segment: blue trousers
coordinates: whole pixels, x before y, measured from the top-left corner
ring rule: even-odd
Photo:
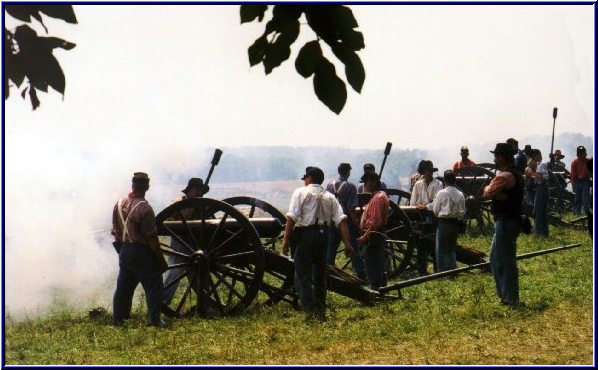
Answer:
[[[163,298],[163,302],[166,306],[170,304],[174,296],[180,282],[178,281],[164,288]],[[174,280],[182,274],[186,273],[185,268],[176,268],[167,270],[164,277],[164,286],[168,285],[172,281]],[[174,237],[171,242],[171,248],[176,251],[182,253],[189,254],[190,250],[177,240]],[[179,256],[173,255],[169,255],[167,260],[169,265],[187,262],[187,260]],[[196,291],[196,286],[192,284],[192,288]]]
[[[157,259],[153,252],[147,246],[129,243],[123,243],[122,247],[119,254],[119,265],[120,269],[117,281],[117,285],[113,300],[113,321],[115,325],[121,325],[123,321],[130,318],[131,309],[134,292],[138,284],[141,283],[145,291],[149,322],[153,325],[159,326],[162,300],[163,286],[161,272]]]
[[[366,275],[361,248],[357,243],[357,239],[358,229],[352,223],[349,227],[349,234],[351,245],[356,248],[355,252],[351,257],[352,266],[354,271],[359,278],[366,281]],[[340,231],[334,225],[329,228],[329,238],[327,256],[327,264],[334,266],[337,252],[341,241]]]
[[[459,231],[459,225],[456,223],[439,220],[438,223],[436,237],[436,256],[437,272],[449,270],[456,268],[456,248]]]
[[[294,254],[295,278],[295,283],[303,310],[309,316],[325,317],[327,286],[327,271],[328,267],[326,261],[328,242],[328,230],[304,229],[300,231]]]
[[[590,180],[577,180],[573,188],[575,194],[574,203],[574,213],[578,215],[581,214],[582,206],[584,214],[588,214],[589,204],[589,198]]]
[[[548,236],[549,234],[548,209],[547,206],[549,198],[549,189],[547,183],[537,184],[534,202],[535,233],[537,235]]]
[[[492,243],[490,257],[491,268],[496,284],[496,292],[502,303],[513,305],[519,304],[519,294],[518,271],[516,261],[516,241],[521,229],[518,220],[495,220],[495,231]]]
[[[386,243],[383,236],[375,234],[370,236],[368,241],[363,246],[364,251],[365,267],[368,282],[370,289],[377,290],[382,286],[386,286],[386,280],[384,270],[386,258]]]

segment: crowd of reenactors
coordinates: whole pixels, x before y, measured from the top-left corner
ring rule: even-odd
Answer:
[[[315,166],[307,167],[303,176],[304,186],[297,188],[291,195],[281,252],[293,258],[295,269],[295,285],[302,308],[309,319],[326,320],[327,266],[335,264],[339,243],[343,241],[345,254],[350,258],[356,275],[367,283],[370,289],[376,290],[386,285],[384,270],[386,255],[386,238],[385,229],[389,214],[389,198],[385,191],[387,188],[372,164],[364,164],[359,187],[349,181],[352,168],[348,162],[338,165],[338,177],[324,187],[325,172]],[[563,156],[559,150],[554,153],[549,164],[543,161],[542,153],[528,145],[521,151],[515,138],[497,144],[492,152],[498,173],[483,190],[483,197],[490,200],[495,226],[490,255],[491,269],[495,279],[497,295],[504,305],[519,306],[518,271],[516,261],[516,241],[522,229],[523,202],[534,202],[536,231],[540,235],[548,235],[548,225],[546,213],[548,168],[564,169]],[[162,274],[167,270],[167,264],[160,250],[154,212],[144,196],[149,187],[149,175],[138,171],[132,178],[132,191],[117,202],[113,211],[113,226],[114,244],[119,254],[119,271],[113,303],[113,323],[120,326],[130,315],[134,290],[140,282],[145,290],[150,325],[163,326],[160,314],[163,305],[167,305],[174,295],[175,283],[165,292]],[[476,164],[469,157],[469,149],[464,145],[460,151],[461,159],[443,173],[442,181],[432,175],[438,170],[430,160],[422,160],[411,180],[410,205],[427,212],[425,222],[434,225],[436,239],[429,244],[418,245],[416,269],[420,275],[427,275],[428,256],[434,250],[436,272],[455,269],[457,240],[466,210],[465,196],[456,186],[456,170]],[[592,163],[583,146],[578,146],[577,156],[571,164],[571,182],[575,195],[574,212],[589,211],[589,190],[592,174]],[[192,178],[183,192],[185,198],[200,197],[208,191],[201,179]],[[358,193],[370,193],[369,201],[362,207],[358,207]],[[171,247],[177,251],[181,247],[174,241]],[[174,277],[167,273],[164,278],[166,283]],[[176,257],[170,257],[169,264],[177,263]]]

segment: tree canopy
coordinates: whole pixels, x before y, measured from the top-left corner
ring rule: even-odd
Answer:
[[[363,34],[354,29],[359,26],[349,7],[340,5],[273,5],[271,20],[266,23],[264,33],[248,48],[249,65],[254,66],[261,63],[267,75],[291,56],[290,46],[298,39],[301,27],[300,18],[304,14],[308,25],[314,32],[317,38],[303,45],[295,61],[295,69],[304,79],[313,76],[314,92],[320,101],[336,114],[341,112],[346,102],[347,92],[345,82],[337,76],[334,64],[323,55],[320,40],[329,46],[336,57],[344,64],[346,80],[355,91],[360,93],[365,79],[365,70],[357,52],[365,47]],[[257,20],[263,22],[268,5],[240,5],[241,24]]]
[[[14,33],[5,28],[5,35],[4,58],[5,62],[4,81],[4,96],[6,101],[10,94],[11,86],[15,86],[19,90],[26,80],[25,86],[21,91],[21,95],[25,100],[28,95],[34,111],[40,104],[36,90],[47,92],[49,87],[64,95],[65,87],[65,76],[60,65],[52,53],[55,48],[62,48],[68,50],[74,48],[75,44],[56,37],[48,37],[38,36],[37,32],[28,25],[24,24],[17,27]],[[31,23],[36,19],[48,33],[42,15],[63,20],[66,22],[76,24],[77,20],[71,5],[5,5],[5,11],[11,16],[26,23]]]
[[[307,24],[316,35],[316,39],[306,43],[301,48],[295,61],[295,70],[305,79],[313,77],[313,86],[316,97],[335,113],[339,114],[345,105],[347,98],[347,90],[345,82],[338,76],[334,65],[323,53],[321,40],[327,45],[338,60],[344,64],[346,80],[355,91],[360,93],[365,79],[365,70],[357,52],[365,47],[363,34],[356,30],[358,24],[349,7],[340,5],[272,5],[271,17],[265,25],[264,33],[247,49],[250,66],[263,64],[266,76],[290,57],[292,44],[296,41],[300,33],[302,15],[306,18]],[[29,97],[33,110],[41,106],[37,91],[48,92],[49,86],[63,95],[65,90],[65,76],[59,63],[53,54],[54,48],[73,49],[75,44],[56,37],[39,36],[35,30],[28,25],[36,21],[48,32],[43,20],[43,16],[60,19],[76,25],[77,21],[72,5],[5,5],[5,12],[24,23],[12,32],[5,27],[5,46],[4,50],[5,66],[4,82],[5,100],[9,97],[12,87],[19,89],[23,99]],[[269,5],[241,5],[240,10],[241,24],[254,21],[263,22]]]

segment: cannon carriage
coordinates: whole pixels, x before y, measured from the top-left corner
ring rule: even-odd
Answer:
[[[162,252],[167,256],[177,256],[177,261],[168,265],[169,277],[165,282],[165,289],[179,285],[171,303],[163,308],[165,314],[176,317],[194,314],[209,316],[231,315],[241,312],[257,299],[259,292],[265,293],[267,305],[285,301],[297,307],[298,298],[293,285],[294,267],[292,259],[277,253],[276,247],[284,227],[285,218],[278,210],[266,202],[251,197],[233,197],[223,201],[207,198],[187,199],[173,204],[158,214],[156,219]],[[372,304],[381,295],[362,286],[365,283],[331,266],[328,276],[328,289],[366,304]]]

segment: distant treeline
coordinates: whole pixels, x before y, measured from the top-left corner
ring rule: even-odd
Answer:
[[[269,181],[291,180],[300,178],[306,166],[315,165],[323,169],[327,180],[337,177],[337,165],[342,162],[350,163],[353,168],[350,180],[357,184],[365,163],[374,163],[378,172],[383,159],[384,144],[378,149],[353,149],[341,147],[302,147],[274,146],[221,148],[224,153],[212,179],[212,183],[227,183]],[[462,144],[468,144],[472,158],[477,162],[492,162],[492,155],[489,151],[494,148],[495,142],[465,142],[446,147],[427,150],[393,148],[386,162],[382,179],[388,186],[397,188],[408,187],[405,178],[414,173],[420,160],[429,159],[440,169],[439,174],[445,169],[451,168],[453,163],[459,159],[459,149]],[[589,156],[593,156],[593,137],[587,136],[577,133],[562,133],[555,137],[555,149],[559,149],[566,155],[565,162],[568,166],[575,156],[575,148],[579,145],[585,145]],[[519,138],[521,149],[526,144],[530,144],[535,148],[540,148],[548,161],[551,136],[541,135]],[[214,148],[206,148],[203,155],[204,161],[194,172],[204,178],[208,172]],[[179,183],[186,183],[188,177],[179,179]]]
[[[327,179],[336,178],[338,163],[345,162],[350,163],[353,168],[351,178],[351,182],[357,182],[363,171],[363,165],[367,163],[373,163],[379,172],[383,157],[383,146],[380,150],[325,147],[284,147],[251,147],[221,148],[224,153],[218,166],[214,173],[212,181],[226,183],[235,182],[273,181],[299,179],[304,172],[305,167],[312,165],[320,167],[324,172]],[[400,186],[399,177],[410,176],[421,159],[425,157],[426,152],[421,150],[411,150],[393,149],[386,162],[383,174],[383,180],[390,186]],[[209,169],[209,162],[199,168],[199,174],[206,174]],[[206,158],[210,159],[214,149],[206,149]]]

